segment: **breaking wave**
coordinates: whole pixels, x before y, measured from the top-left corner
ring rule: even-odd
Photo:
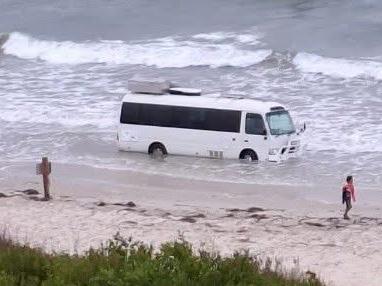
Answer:
[[[160,68],[183,68],[191,66],[208,66],[214,68],[229,66],[234,67],[247,67],[258,64],[273,56],[278,56],[270,49],[260,48],[261,44],[261,33],[244,33],[220,32],[197,34],[187,38],[177,36],[141,41],[126,42],[122,41],[103,41],[89,42],[55,41],[41,40],[19,32],[15,32],[5,36],[2,49],[5,54],[28,60],[40,60],[54,64],[67,64],[72,65],[92,63],[140,65],[153,66]],[[325,57],[309,53],[300,52],[292,60],[292,64],[299,70],[305,73],[315,73],[337,78],[371,78],[382,81],[382,64],[379,60],[365,59],[354,60],[350,59]],[[286,61],[290,62],[290,58]]]
[[[337,58],[329,58],[307,53],[298,53],[293,60],[293,62],[299,70],[303,72],[310,73],[318,73],[323,74],[329,76],[341,78],[354,78],[358,77],[367,78],[373,78],[378,80],[382,80],[382,63],[374,61],[366,60],[352,60]]]
[[[228,42],[217,43],[213,41],[208,41],[208,34],[197,35],[189,39],[183,39],[179,37],[170,37],[144,41],[136,41],[132,42],[116,41],[81,42],[64,41],[60,42],[56,41],[40,40],[25,34],[15,32],[10,34],[8,41],[3,45],[4,53],[24,59],[34,60],[41,60],[55,64],[77,64],[96,63],[142,65],[153,66],[161,68],[181,68],[191,66],[209,66],[214,68],[227,66],[238,67],[247,67],[261,62],[271,55],[273,51],[266,49],[261,49],[253,50],[243,47],[244,42],[245,43],[254,45],[257,41],[257,37],[246,34],[234,36],[230,35],[225,36]],[[215,38],[218,36],[211,34],[210,37]],[[220,37],[224,37],[224,34],[219,34]]]

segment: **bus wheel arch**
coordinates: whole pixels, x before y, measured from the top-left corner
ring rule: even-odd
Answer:
[[[254,150],[247,148],[242,150],[239,156],[239,160],[240,159],[252,162],[253,161],[259,161],[258,156],[256,152]]]
[[[155,142],[151,143],[148,149],[148,154],[153,155],[156,153],[160,155],[165,156],[168,154],[167,151],[166,147],[160,142]]]

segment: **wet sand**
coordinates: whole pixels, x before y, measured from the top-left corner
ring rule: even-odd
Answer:
[[[98,246],[117,232],[157,246],[162,242],[175,239],[181,234],[197,248],[201,247],[228,255],[236,250],[249,249],[252,254],[280,259],[287,268],[299,267],[303,271],[309,270],[316,273],[331,285],[379,285],[382,280],[382,218],[378,216],[380,209],[365,209],[355,204],[350,221],[341,220],[342,208],[341,204],[325,204],[312,200],[306,194],[315,191],[303,186],[258,185],[212,182],[124,171],[100,169],[80,166],[55,164],[52,185],[53,200],[49,202],[38,201],[41,195],[28,195],[19,191],[27,189],[41,190],[41,179],[29,171],[35,167],[31,164],[20,164],[11,166],[1,166],[2,176],[0,183],[1,191],[5,196],[0,199],[0,221],[3,229],[15,239],[52,251],[82,252],[92,246]]]

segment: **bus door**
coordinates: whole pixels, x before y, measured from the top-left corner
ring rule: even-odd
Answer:
[[[248,148],[254,150],[259,158],[259,159],[268,154],[268,150],[267,131],[265,124],[264,118],[261,114],[253,113],[245,113],[245,123],[243,135],[242,137],[244,148]]]

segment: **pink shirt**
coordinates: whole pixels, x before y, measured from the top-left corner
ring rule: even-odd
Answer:
[[[346,183],[343,188],[343,190],[351,193],[351,196],[354,202],[356,201],[355,196],[355,189],[353,184],[351,183]]]

